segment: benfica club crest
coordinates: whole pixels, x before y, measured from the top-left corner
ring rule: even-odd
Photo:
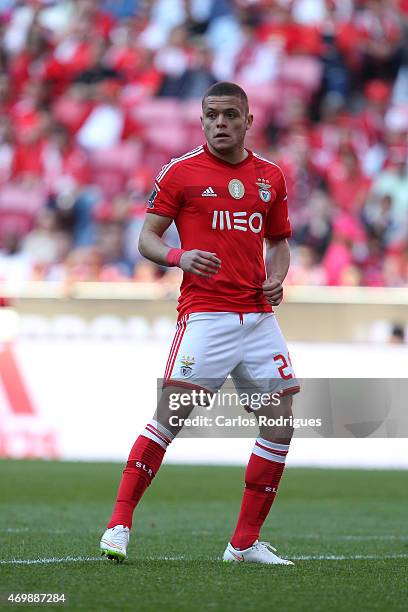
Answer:
[[[180,361],[182,365],[180,368],[180,372],[183,377],[189,377],[192,373],[192,366],[194,365],[195,361],[194,357],[191,357],[187,355],[188,356],[183,356],[180,360]]]
[[[262,201],[266,203],[270,201],[271,197],[271,193],[270,191],[271,187],[269,181],[266,179],[258,179],[257,183],[256,183],[259,189],[259,194]]]

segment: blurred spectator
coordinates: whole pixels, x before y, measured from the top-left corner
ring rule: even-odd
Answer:
[[[11,80],[9,75],[3,72],[0,76],[0,111],[1,115],[7,115],[10,111],[11,107],[12,97]]]
[[[71,251],[66,260],[66,281],[67,283],[79,281],[99,281],[102,268],[102,258],[99,250],[95,247],[80,247]]]
[[[68,233],[63,231],[58,224],[58,217],[55,211],[49,209],[45,209],[39,214],[34,228],[22,242],[22,254],[28,258],[32,266],[32,281],[36,278],[40,280],[48,278],[50,269],[54,266],[62,262],[68,254],[71,246],[71,239]]]
[[[46,74],[47,61],[52,47],[49,42],[45,31],[38,22],[37,18],[40,10],[39,5],[35,10],[32,22],[25,35],[25,41],[19,52],[11,56],[9,63],[9,73],[11,77],[14,91],[18,95],[21,91],[26,81],[30,79],[37,81],[41,81],[45,78]],[[25,7],[20,7],[22,11]]]
[[[98,228],[97,240],[96,243],[98,247],[102,262],[102,269],[100,273],[100,280],[125,280],[131,278],[133,274],[133,269],[131,264],[126,258],[124,252],[123,231],[123,227],[121,223],[117,221],[111,221],[109,222],[101,223]]]
[[[108,13],[112,14],[113,17],[120,20],[121,19],[132,17],[135,13],[137,9],[138,4],[138,0],[103,0],[101,4],[102,4],[102,9]]]
[[[323,176],[326,174],[327,169],[334,160],[339,150],[342,138],[343,100],[336,95],[331,94],[324,97],[321,103],[318,115],[319,115],[317,123],[313,125],[310,131],[310,136],[312,151],[312,157],[314,165]]]
[[[360,273],[358,271],[357,263],[360,256],[359,249],[365,242],[365,236],[360,224],[351,215],[345,214],[341,214],[335,221],[333,227],[333,238],[323,258],[322,264],[326,274],[327,284],[336,286],[344,284],[359,284]]]
[[[50,194],[57,198],[61,194],[69,195],[69,197],[75,197],[79,188],[90,182],[90,173],[87,156],[75,144],[70,137],[68,130],[62,125],[57,124],[52,127],[48,136],[44,143],[41,154],[42,174],[44,182]]]
[[[0,185],[4,183],[10,179],[13,171],[14,149],[14,135],[12,126],[8,118],[4,115],[0,115]]]
[[[141,41],[142,45],[150,49],[157,51],[164,47],[169,40],[171,31],[185,23],[186,15],[186,3],[181,0],[157,0],[154,2],[149,2],[148,7],[149,14],[147,22],[141,36]]]
[[[365,87],[364,92],[365,103],[363,108],[357,116],[360,123],[359,127],[365,134],[369,146],[373,145],[384,140],[385,120],[385,115],[389,103],[391,90],[388,84],[381,80],[377,79],[368,82]]]
[[[209,51],[204,42],[197,40],[191,52],[191,56],[187,66],[180,76],[173,77],[169,75],[164,76],[158,95],[176,97],[181,99],[202,98],[204,93],[216,80],[211,67],[212,56]]]
[[[95,86],[95,95],[97,101],[93,109],[79,130],[77,136],[78,143],[86,150],[91,151],[102,149],[111,149],[115,147],[125,138],[137,133],[138,127],[128,112],[121,107],[119,99],[120,85],[114,80],[102,81]]]
[[[277,79],[279,68],[279,62],[281,58],[281,48],[273,42],[267,41],[261,43],[258,39],[257,29],[253,23],[244,23],[242,29],[243,38],[239,52],[236,55],[234,61],[234,77],[244,87],[261,85],[267,83],[271,83]]]
[[[405,331],[403,325],[396,323],[392,325],[392,327],[389,341],[391,345],[392,344],[404,344],[405,342]]]
[[[157,95],[169,97],[179,97],[181,83],[183,76],[189,69],[193,54],[193,48],[188,38],[187,28],[181,25],[174,28],[171,32],[167,44],[157,51],[154,62],[157,69],[162,75],[162,84]]]
[[[71,136],[75,135],[89,115],[92,111],[94,104],[89,88],[85,85],[76,83],[68,86],[64,92],[53,102],[52,109],[53,115],[56,121],[67,128]]]
[[[87,63],[87,67],[83,70],[77,73],[74,79],[74,82],[89,85],[100,83],[101,81],[108,80],[112,81],[117,80],[119,83],[122,79],[122,75],[121,72],[111,67],[106,58],[108,47],[108,42],[102,37],[100,37],[90,41],[89,45]]]
[[[320,261],[325,253],[331,241],[332,235],[332,218],[334,214],[332,207],[332,202],[326,193],[321,190],[315,190],[310,196],[309,202],[307,208],[307,214],[298,228],[295,232],[295,237],[296,243],[307,246],[313,250],[318,261]]]
[[[327,173],[327,181],[329,193],[337,207],[346,212],[358,215],[367,198],[371,182],[366,176],[362,173],[357,156],[352,147],[347,145],[340,148],[337,158],[329,167]]]
[[[377,177],[373,183],[371,194],[375,197],[389,197],[391,205],[390,211],[389,238],[390,242],[408,241],[408,180],[407,149],[405,147],[390,150],[387,164]]]
[[[392,214],[392,199],[390,195],[386,194],[382,195],[378,194],[379,195],[373,195],[368,199],[362,212],[362,220],[369,231],[372,235],[382,239],[384,244],[388,245],[392,243],[393,237],[399,230],[398,226],[393,219]]]
[[[133,280],[146,283],[151,282],[157,282],[159,276],[157,267],[148,260],[141,261],[136,270]]]
[[[362,284],[366,286],[377,286],[379,287],[385,285],[383,272],[384,254],[383,242],[380,236],[371,235],[367,237],[366,248],[366,252],[360,264],[362,279]]]
[[[316,253],[310,246],[299,246],[292,257],[291,264],[287,279],[288,284],[299,285],[326,285],[326,275],[322,267],[318,262]]]
[[[345,286],[352,286],[350,287],[360,286],[362,283],[362,276],[361,269],[355,264],[349,264],[344,266],[341,270],[339,277],[338,285]]]
[[[4,281],[12,283],[17,283],[29,280],[31,279],[32,271],[32,265],[29,258],[21,249],[21,239],[18,234],[10,232],[3,238],[2,248],[0,248],[0,281]]]
[[[358,20],[363,39],[362,43],[363,59],[361,74],[364,81],[374,78],[390,80],[395,78],[402,61],[401,45],[402,35],[401,23],[394,3],[387,0],[367,0]]]
[[[351,84],[349,72],[347,68],[346,59],[341,50],[338,39],[339,22],[338,15],[340,11],[340,4],[330,0],[322,3],[323,12],[320,31],[320,45],[319,54],[323,69],[320,93],[321,97],[332,94],[337,95],[340,99],[345,101],[349,93]],[[342,5],[344,9],[347,2]]]
[[[322,181],[312,162],[310,143],[304,130],[293,127],[291,131],[286,135],[287,146],[282,150],[283,154],[280,163],[285,174],[287,184],[288,194],[291,204],[291,221],[293,226],[296,231],[307,215],[312,195]]]
[[[385,255],[383,262],[383,270],[384,286],[389,287],[403,287],[407,285],[408,279],[408,258],[407,253],[391,251]]]

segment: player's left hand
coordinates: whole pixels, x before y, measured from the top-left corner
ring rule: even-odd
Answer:
[[[269,278],[264,281],[262,286],[263,292],[266,298],[268,303],[273,306],[276,306],[280,304],[283,298],[283,287],[281,281],[275,278]]]

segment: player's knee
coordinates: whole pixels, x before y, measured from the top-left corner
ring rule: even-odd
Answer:
[[[290,444],[294,431],[293,427],[287,426],[286,427],[266,428],[260,428],[260,437],[270,442],[274,442],[280,444]]]
[[[158,405],[155,417],[160,424],[171,432],[173,436],[177,436],[183,427],[185,419],[188,418],[194,407],[194,403],[188,390],[184,388],[171,385],[163,389]]]
[[[293,436],[294,430],[293,424],[292,401],[292,396],[285,396],[280,399],[279,405],[272,404],[263,411],[262,414],[257,415],[259,427],[260,435],[263,439],[273,442],[284,444],[289,444]]]

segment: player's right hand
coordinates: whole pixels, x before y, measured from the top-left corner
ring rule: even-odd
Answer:
[[[221,260],[217,257],[215,253],[194,249],[189,251],[185,251],[181,257],[179,264],[179,266],[183,271],[192,273],[205,278],[209,278],[218,272],[221,266]]]

